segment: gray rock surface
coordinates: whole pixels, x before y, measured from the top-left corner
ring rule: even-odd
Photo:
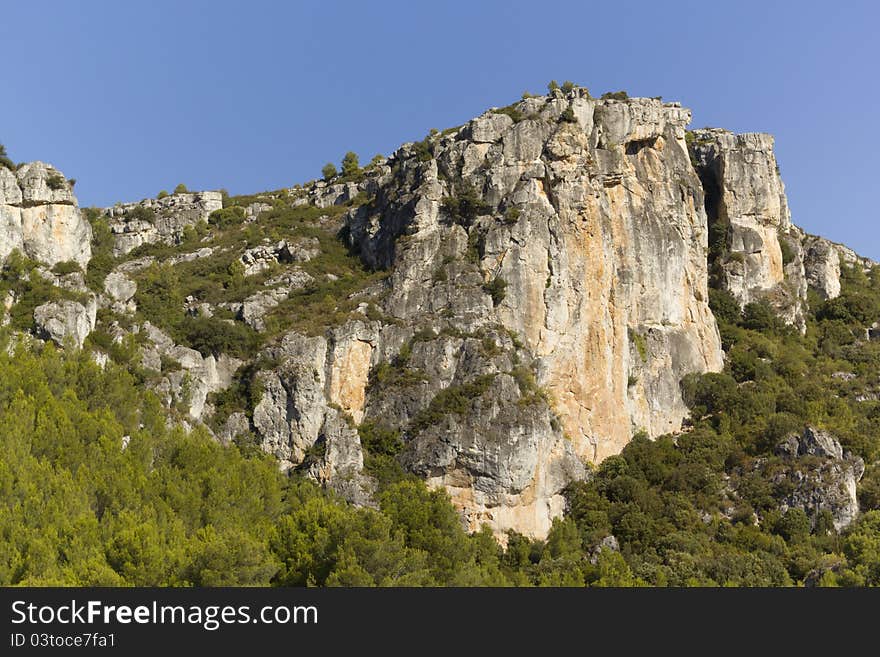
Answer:
[[[208,394],[226,389],[232,382],[234,375],[243,362],[226,354],[202,356],[198,351],[176,344],[169,336],[149,322],[145,322],[141,329],[146,337],[146,343],[142,349],[142,363],[145,368],[161,372],[163,376],[152,385],[154,389],[164,401],[167,406],[178,405],[193,420],[202,420],[214,411],[207,403]],[[163,368],[163,357],[166,363],[175,363],[173,368]]]
[[[20,167],[15,173],[0,166],[0,260],[4,259],[16,248],[34,260],[50,266],[60,262],[75,261],[84,269],[91,257],[91,227],[81,214],[69,180],[59,171],[50,165],[40,162],[31,162]]]
[[[788,492],[780,500],[780,510],[784,512],[792,508],[802,509],[815,524],[820,512],[826,510],[831,513],[835,527],[839,532],[853,522],[859,513],[857,485],[865,470],[864,462],[844,450],[836,438],[827,432],[808,426],[801,436],[794,435],[787,438],[777,446],[776,453],[786,459],[786,467],[781,471],[775,469],[769,474],[771,481],[778,485],[786,483]]]
[[[76,348],[82,348],[86,339],[95,326],[97,307],[96,301],[93,296],[85,305],[76,301],[66,300],[46,303],[37,307],[34,312],[34,317],[37,333],[40,337],[50,339],[60,346],[72,346]]]
[[[107,275],[104,281],[104,291],[111,301],[111,307],[113,311],[124,314],[134,312],[136,308],[133,298],[137,290],[137,284],[123,272],[115,271]]]
[[[363,455],[354,418],[362,413],[364,389],[371,362],[372,344],[368,341],[377,339],[373,328],[359,321],[338,329],[339,335],[309,337],[293,332],[286,335],[279,346],[269,350],[267,355],[280,364],[275,368],[262,372],[257,376],[264,394],[254,410],[252,424],[264,450],[275,455],[284,468],[303,467],[317,480],[334,488],[353,502],[364,504],[368,502],[371,484],[362,473]]]
[[[804,302],[806,298],[806,284],[800,242],[800,231],[792,225],[784,189],[773,149],[774,140],[771,135],[760,133],[735,134],[721,129],[693,130],[690,150],[705,190],[709,220],[723,236],[726,252],[716,264],[720,271],[720,282],[742,305],[759,300],[768,300],[786,322],[804,329]]]
[[[136,203],[121,204],[105,209],[114,238],[114,255],[123,255],[143,244],[161,243],[174,244],[180,241],[186,228],[207,220],[212,212],[222,208],[222,194],[217,191],[205,191],[201,192],[173,194],[161,199],[149,199]]]

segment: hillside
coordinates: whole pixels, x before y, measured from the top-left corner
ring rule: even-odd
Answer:
[[[0,289],[5,307],[0,530],[9,554],[0,564],[0,583],[269,584],[490,584],[707,585],[876,584],[880,579],[880,439],[880,268],[847,247],[805,233],[792,222],[770,135],[687,128],[692,114],[678,104],[614,93],[595,99],[583,88],[567,84],[410,143],[362,168],[350,157],[326,179],[247,197],[180,188],[140,202],[79,210],[71,181],[48,164],[0,162]]]

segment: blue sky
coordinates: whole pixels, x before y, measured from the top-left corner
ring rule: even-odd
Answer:
[[[317,177],[323,164],[354,149],[365,162],[376,153],[390,153],[402,142],[422,138],[430,128],[457,125],[488,108],[517,100],[523,91],[542,92],[551,78],[584,84],[595,94],[613,90],[680,101],[694,111],[693,125],[772,133],[795,222],[808,230],[848,244],[864,254],[880,260],[880,235],[877,224],[878,82],[878,9],[870,2],[559,2],[364,2],[226,2],[33,1],[3,3],[0,138],[15,161],[45,159],[76,179],[81,205],[104,205],[147,197],[184,181],[192,189],[226,188],[234,194],[272,189]]]

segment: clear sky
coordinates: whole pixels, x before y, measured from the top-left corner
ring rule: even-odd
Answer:
[[[517,100],[524,91],[543,92],[550,78],[576,81],[596,94],[612,90],[679,101],[693,110],[693,125],[773,133],[794,220],[805,229],[845,243],[879,261],[877,158],[880,148],[878,73],[880,10],[875,2],[752,2],[503,1],[391,2],[373,1],[268,2],[263,0],[194,2],[62,1],[3,2],[0,42],[0,137],[14,161],[47,160],[75,179],[81,206],[142,199],[184,181],[192,190],[225,188],[235,194],[278,188],[318,177],[322,165],[354,149],[365,162],[376,153],[390,154],[402,142],[422,138],[430,128],[457,125],[489,108]]]

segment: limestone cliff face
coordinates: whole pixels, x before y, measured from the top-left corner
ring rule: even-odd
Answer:
[[[401,412],[401,392],[370,389],[366,408],[405,430],[408,465],[446,487],[474,522],[541,534],[557,511],[565,470],[577,470],[576,460],[597,462],[620,451],[634,432],[642,430],[653,436],[678,430],[686,413],[678,385],[684,374],[721,369],[722,355],[716,324],[707,304],[707,223],[702,186],[690,162],[684,137],[690,111],[652,99],[596,101],[577,89],[573,93],[526,99],[501,113],[492,110],[450,134],[399,149],[379,177],[376,199],[349,216],[350,241],[368,263],[392,269],[383,310],[404,324],[454,334],[506,331],[517,342],[512,354],[536,373],[537,384],[547,393],[548,422],[537,421],[545,410],[506,417],[493,432],[499,413],[484,409],[443,432],[443,438],[411,430],[413,411]],[[424,362],[432,392],[471,381],[460,358],[467,345],[440,338],[424,342],[432,357]],[[516,466],[517,476],[505,478],[503,464],[473,458],[476,452],[498,453]],[[503,407],[503,374],[488,396]],[[481,362],[474,371],[492,371]]]
[[[50,266],[60,262],[73,261],[85,268],[91,256],[91,228],[80,212],[71,182],[59,171],[50,165],[39,162],[32,162],[21,166],[14,172],[0,165],[0,260],[4,259],[16,248],[34,260]]]
[[[690,144],[695,166],[706,191],[709,220],[718,241],[714,265],[718,273],[719,281],[742,305],[759,300],[768,300],[786,322],[804,328],[804,304],[807,288],[803,262],[801,231],[792,225],[789,209],[773,148],[774,140],[771,135],[759,133],[734,134],[722,129],[705,129],[692,132]]]
[[[684,127],[691,117],[687,110],[655,100],[598,101],[576,94],[523,100],[515,109],[527,118],[515,123],[508,115],[489,112],[436,143],[434,158],[422,163],[407,146],[398,153],[373,215],[352,218],[352,238],[370,261],[395,266],[386,310],[407,322],[438,314],[467,331],[496,322],[517,334],[535,358],[539,384],[548,387],[566,431],[579,454],[595,462],[620,450],[634,431],[644,429],[652,436],[678,429],[685,412],[678,390],[679,378],[689,372],[719,369],[722,364],[717,328],[708,307],[706,265],[707,226],[701,186],[690,165],[684,142]],[[471,226],[453,224],[441,201],[474,188],[487,205]],[[465,260],[474,241],[478,248],[475,265],[434,286],[426,280],[451,257]],[[496,308],[480,286],[499,278],[507,282],[506,295]],[[476,295],[462,297],[458,288],[476,289]],[[394,233],[405,236],[392,246]],[[385,204],[381,198],[401,195]]]

